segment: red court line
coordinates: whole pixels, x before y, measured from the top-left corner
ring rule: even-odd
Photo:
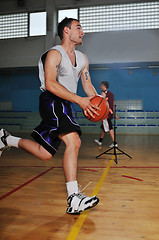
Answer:
[[[29,167],[38,168],[47,168],[50,166],[41,166],[43,165],[39,166],[31,166],[23,165],[25,166],[22,165],[20,166],[0,166],[0,168],[31,168]]]
[[[124,168],[129,168],[132,169],[130,168],[134,169],[132,168],[137,169],[139,168],[140,169],[144,168],[143,169],[147,168],[147,169],[151,168],[154,169],[152,168],[156,169],[159,168],[159,166],[111,166],[111,168],[118,168],[116,169],[121,168],[121,169]],[[83,167],[78,167],[78,169],[94,169],[92,168],[97,169],[102,169],[106,167],[104,166],[85,166]],[[63,167],[58,167],[54,166],[54,168],[61,168]]]
[[[159,168],[159,166],[120,166],[122,167],[118,166],[115,166],[110,168],[128,168],[132,169],[130,168],[134,169],[132,168],[139,169],[137,168],[141,169],[139,168],[145,168],[143,169],[148,168],[148,169],[151,168]]]
[[[125,168],[131,168],[129,169],[133,168],[131,169],[135,168],[133,169],[139,169],[137,168],[142,169],[143,167],[143,169],[147,168],[147,169],[151,168],[155,168],[153,169],[157,168],[155,169],[159,168],[159,166],[111,166],[111,168],[118,168],[116,169],[120,168],[118,169],[122,168],[120,169]],[[92,168],[101,169],[106,168],[103,166],[85,166],[81,168],[88,168],[88,169]]]
[[[42,173],[26,182],[18,187],[7,193],[1,196],[0,199],[1,200],[5,198],[22,188],[35,180],[45,174],[51,170],[55,168],[61,168],[63,167],[59,167],[53,166]],[[111,166],[111,168],[125,168],[132,169],[130,168],[139,169],[143,169],[147,168],[147,169],[151,168],[154,169],[158,169],[159,167],[159,166]],[[100,167],[101,166],[84,166],[86,167],[78,168],[80,170],[94,171],[98,171],[96,170],[91,169],[93,170],[90,169],[92,168],[101,169],[105,168],[104,166]],[[0,166],[0,168],[8,168],[17,167],[15,168],[19,167],[23,168],[24,167],[28,168],[31,167],[31,168],[33,167],[37,168],[40,167],[38,168],[45,167],[49,167],[47,166]],[[135,179],[139,181],[143,181],[143,180],[135,178],[128,176],[121,175],[128,178],[130,178]]]
[[[48,169],[37,176],[24,183],[16,188],[5,194],[0,197],[0,201],[1,200],[9,196],[17,191],[22,188],[29,184],[35,180],[48,172],[53,169],[55,168],[53,167],[52,167]]]
[[[141,179],[137,178],[125,175],[122,175],[122,177],[124,177],[136,180],[140,181],[144,181]]]
[[[48,169],[48,166],[0,166],[0,168],[46,168],[47,167]],[[91,167],[86,168],[88,167],[78,167],[78,170],[82,170],[93,171],[97,172],[99,170],[89,169]],[[56,168],[61,168],[59,169],[64,168],[62,166],[60,167],[53,167]]]
[[[130,168],[134,169],[133,168],[135,169],[140,168],[138,169],[143,168],[159,168],[159,166],[111,166],[111,168],[128,168],[132,169]],[[31,167],[36,168],[46,168],[50,166],[0,166],[0,168],[15,168],[13,167],[18,168],[33,168]],[[105,168],[105,166],[86,166],[82,167],[78,167],[78,169],[88,169],[92,168],[101,169]],[[64,168],[61,166],[53,166],[53,168]]]
[[[83,167],[84,168],[78,168],[78,170],[82,170],[89,171],[97,172],[98,170],[91,169]]]

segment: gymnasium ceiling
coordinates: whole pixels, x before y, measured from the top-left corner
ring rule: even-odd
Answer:
[[[38,10],[41,6],[41,8],[47,5],[52,1],[55,3],[55,7],[58,9],[74,8],[91,6],[95,6],[113,4],[135,3],[142,2],[153,2],[157,0],[0,0],[0,4],[2,12],[7,11],[5,10],[10,11],[10,6],[19,6],[20,8],[21,9],[26,8],[29,6],[33,6],[33,8],[37,8]]]
[[[88,6],[102,5],[109,4],[115,4],[128,3],[145,2],[152,2],[155,0],[146,0],[148,1],[144,0],[86,0],[88,1],[84,0],[54,0],[55,2],[55,6],[58,8],[63,9],[61,8],[66,8],[70,7],[71,8],[75,7]]]

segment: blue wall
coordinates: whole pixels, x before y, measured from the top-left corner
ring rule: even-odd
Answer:
[[[40,83],[38,77],[38,72],[37,68],[27,68],[23,69],[19,68],[20,69],[15,69],[1,70],[0,73],[0,102],[12,102],[13,104],[13,110],[16,111],[32,111],[36,112],[38,111],[39,99],[40,91],[39,86],[40,88]]]
[[[157,111],[159,110],[159,64],[155,62],[156,63],[144,63],[120,64],[90,65],[90,73],[92,82],[96,89],[99,94],[101,93],[100,86],[101,81],[108,81],[110,85],[109,90],[113,92],[116,100],[134,100],[134,99],[143,101],[143,111]],[[79,83],[79,87],[78,94],[83,96],[85,95],[81,87],[81,83]],[[148,66],[158,66],[158,67],[152,68]],[[134,69],[131,67],[140,67]]]
[[[156,61],[155,63],[145,63],[113,64],[94,65],[90,65],[90,73],[92,82],[96,89],[99,94],[101,93],[100,86],[100,82],[107,80],[110,84],[110,89],[114,94],[116,100],[129,100],[138,99],[143,100],[143,111],[159,111],[159,67],[153,68],[148,67],[151,65],[159,65]],[[0,71],[0,102],[6,102],[10,101],[13,102],[13,111],[33,111],[37,112],[38,108],[40,91],[40,83],[38,77],[38,68],[21,68],[19,69],[6,69]],[[83,90],[80,82],[79,83],[78,94],[85,97],[85,94]],[[137,68],[132,69],[131,67],[135,67],[136,66],[141,67],[136,69]],[[78,105],[75,109],[79,110]]]

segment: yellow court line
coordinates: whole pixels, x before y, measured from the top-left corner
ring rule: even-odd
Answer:
[[[87,210],[82,213],[81,214],[78,218],[71,231],[68,236],[66,240],[75,240],[79,232],[82,227],[85,220],[90,210],[89,208],[88,210]],[[97,184],[92,194],[90,195],[92,196],[97,195],[107,175],[115,156],[113,155],[106,168],[105,169],[104,173],[103,174]]]

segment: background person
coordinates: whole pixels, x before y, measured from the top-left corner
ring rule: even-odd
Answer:
[[[102,121],[101,130],[102,128],[101,134],[99,139],[95,139],[94,141],[100,146],[102,145],[104,137],[107,132],[109,132],[112,142],[112,144],[108,147],[113,147],[114,145],[114,132],[112,124],[113,115],[114,105],[114,94],[108,90],[109,86],[109,83],[106,81],[102,81],[100,87],[102,91],[101,95],[105,98],[109,98],[108,99],[109,106],[112,111],[113,112],[109,112],[108,117]],[[119,118],[116,114],[116,118],[119,119]],[[119,144],[116,144],[116,148],[118,145]]]

